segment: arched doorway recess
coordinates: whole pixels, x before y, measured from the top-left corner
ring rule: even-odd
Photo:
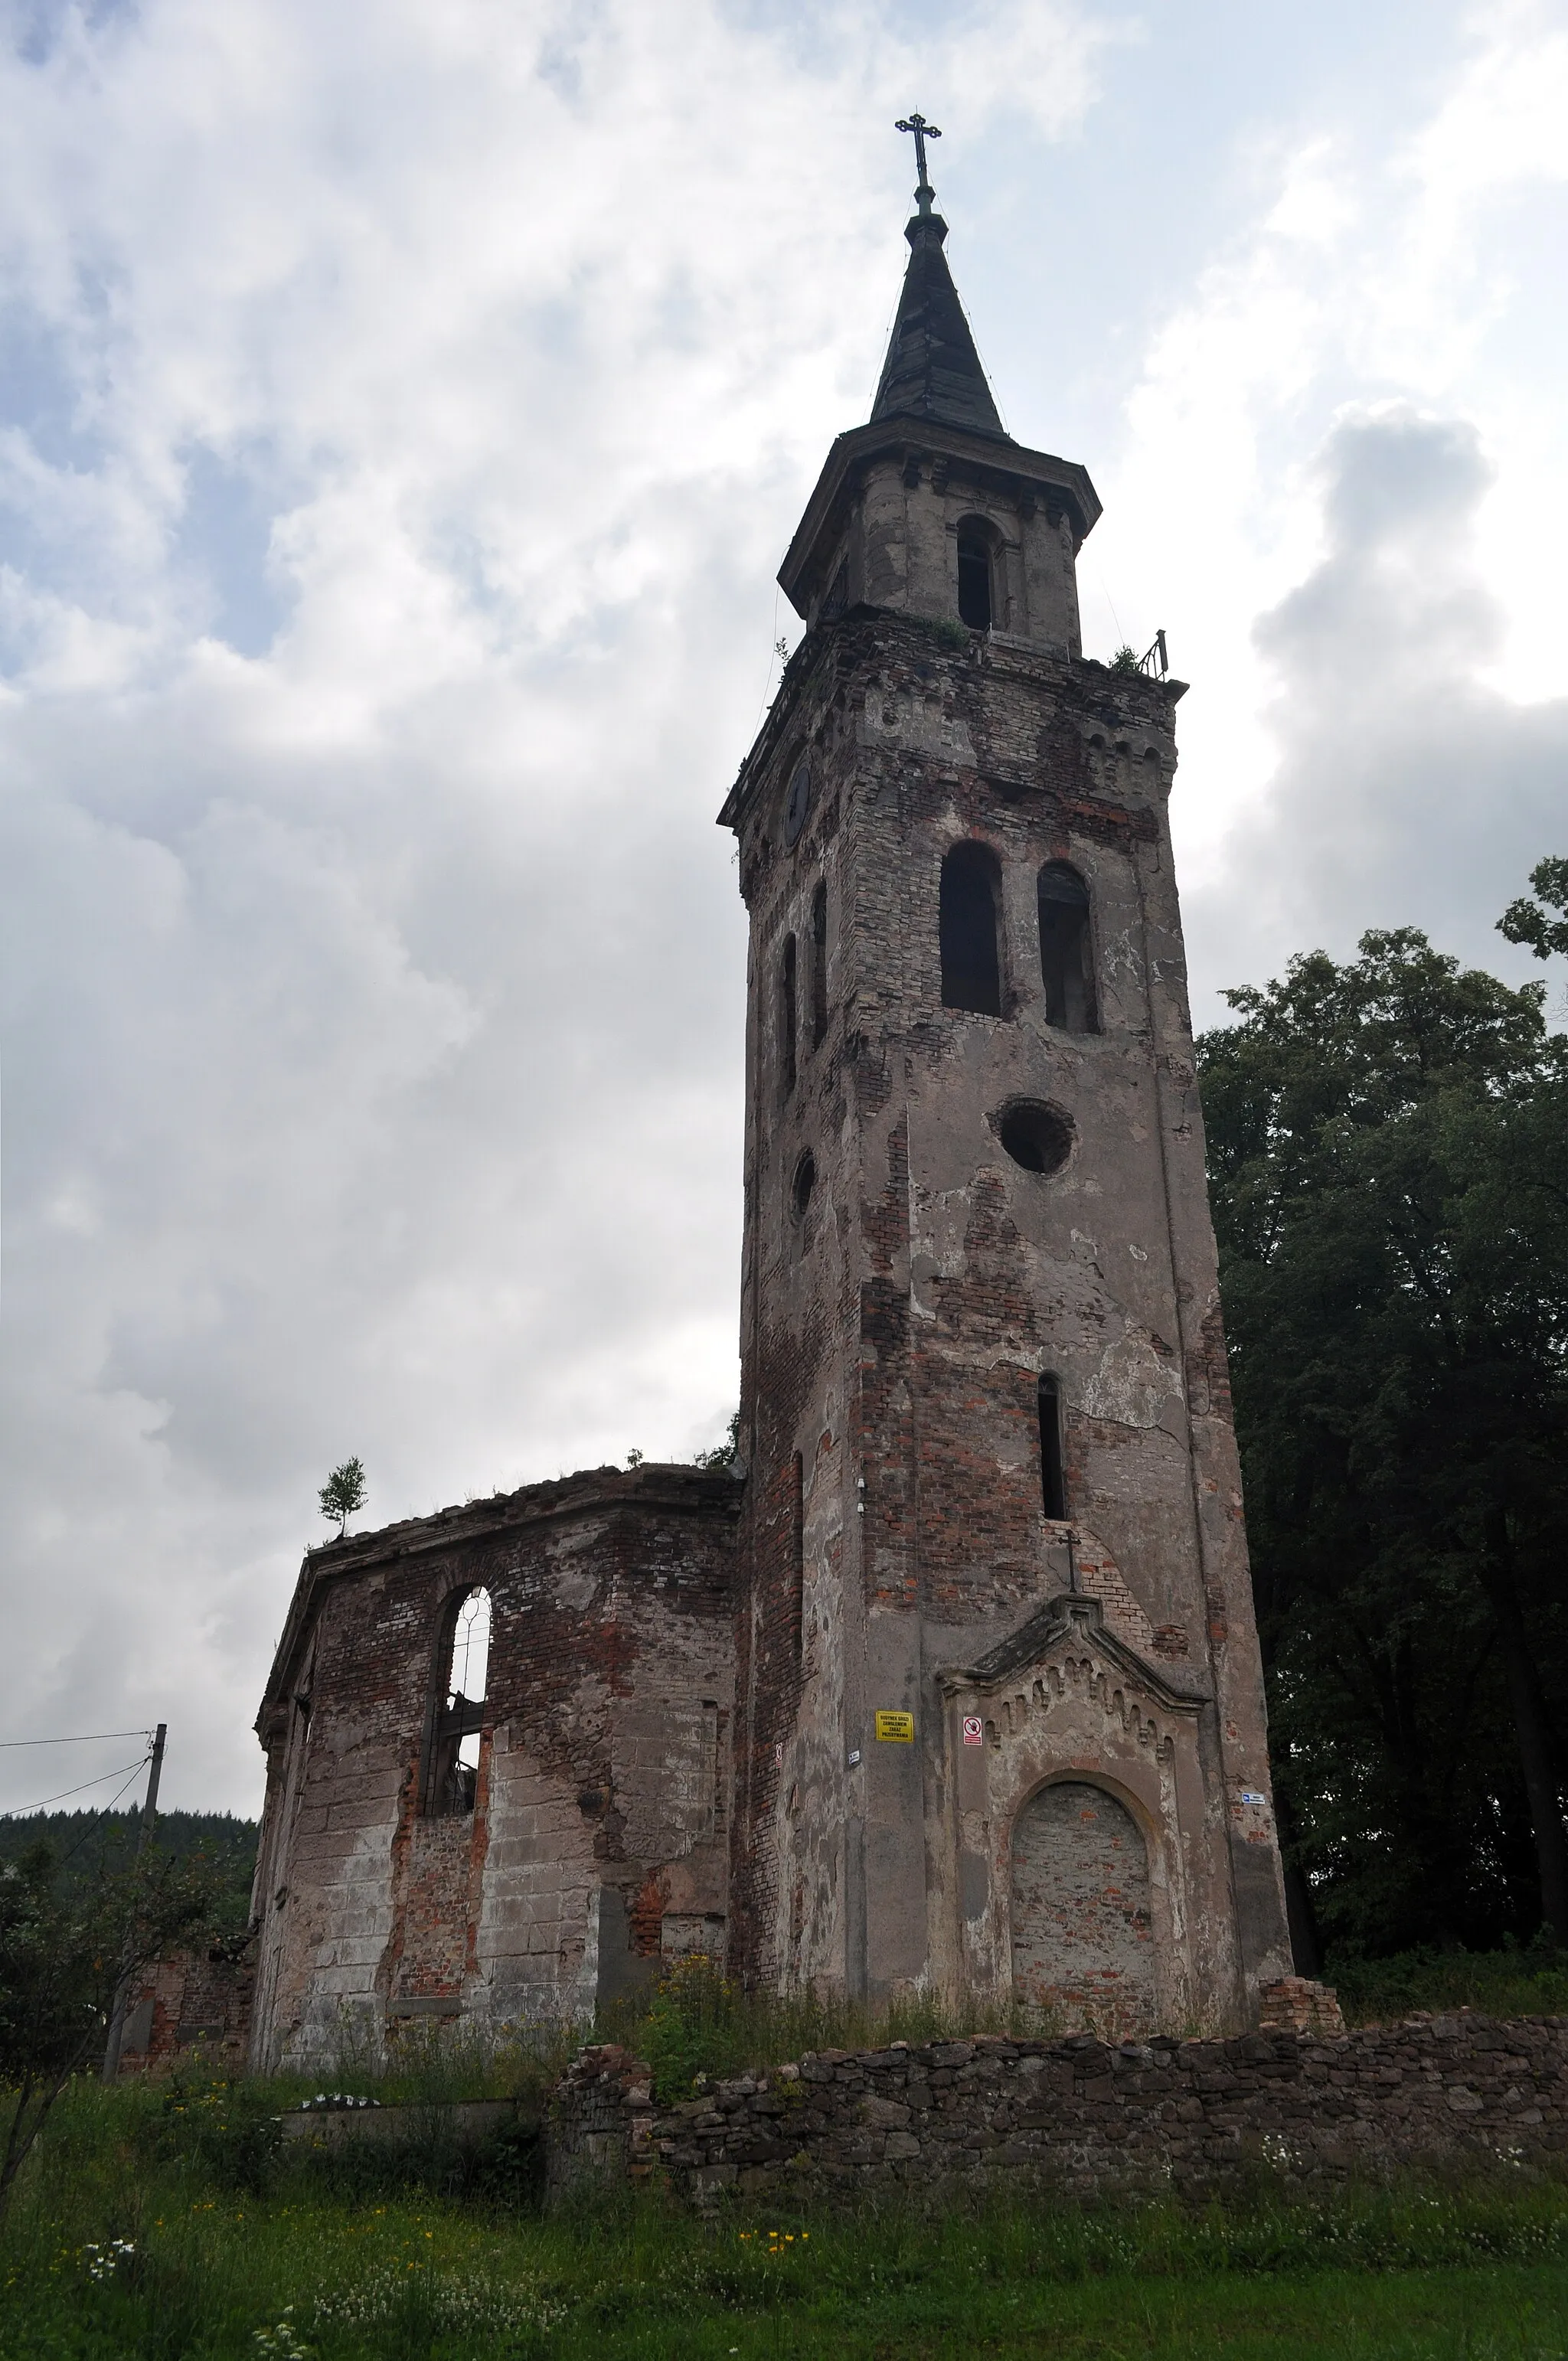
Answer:
[[[1148,1861],[1145,1839],[1130,1811],[1109,1791],[1085,1782],[1065,1780],[1038,1789],[1017,1815],[1012,1850],[1012,1938],[1014,1998],[1026,2007],[1051,2011],[1066,2028],[1091,2030],[1106,2037],[1121,2037],[1151,2028],[1156,2014],[1156,1981]]]

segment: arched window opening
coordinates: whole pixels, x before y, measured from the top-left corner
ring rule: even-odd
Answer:
[[[1050,862],[1040,871],[1038,880],[1038,917],[1042,971],[1048,1024],[1069,1031],[1084,1033],[1098,1031],[1097,1000],[1094,987],[1089,894],[1081,876],[1066,863]]]
[[[991,547],[980,533],[960,528],[958,536],[959,612],[961,620],[974,630],[988,630],[992,622],[992,560]]]
[[[781,1083],[782,1095],[787,1099],[795,1092],[797,1068],[797,952],[795,937],[791,934],[784,942],[780,978],[780,1003],[779,1011]]]
[[[1044,1512],[1048,1519],[1064,1520],[1068,1517],[1059,1382],[1054,1376],[1041,1376],[1038,1386],[1038,1423]]]
[[[473,1811],[476,1800],[481,1730],[485,1716],[492,1606],[488,1591],[477,1587],[465,1594],[451,1612],[444,1651],[445,1660],[442,1685],[435,1702],[434,1721],[425,1786],[425,1809],[433,1817],[462,1817]]]
[[[939,923],[942,1003],[945,1006],[995,1016],[1003,1014],[998,937],[995,865],[987,847],[969,840],[953,847],[944,859],[940,878]]]
[[[819,880],[813,895],[811,914],[812,961],[811,994],[811,1025],[813,1048],[820,1046],[828,1028],[827,936],[828,903],[826,882]]]

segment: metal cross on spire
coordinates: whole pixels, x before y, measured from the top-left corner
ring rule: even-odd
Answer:
[[[942,136],[939,127],[927,122],[920,113],[915,111],[909,117],[899,119],[895,126],[901,133],[914,133],[917,162],[918,185],[916,192],[918,213],[924,216],[931,213],[934,192],[928,181],[926,149],[927,138],[937,139]]]

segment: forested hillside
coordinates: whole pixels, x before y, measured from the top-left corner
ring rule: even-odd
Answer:
[[[40,1840],[48,1844],[59,1866],[59,1880],[62,1888],[85,1887],[104,1873],[125,1866],[134,1855],[139,1835],[138,1813],[75,1811],[32,1814],[22,1817],[0,1817],[0,1864],[17,1858]],[[178,1861],[199,1854],[211,1864],[218,1883],[221,1922],[237,1928],[247,1921],[258,1830],[257,1823],[226,1815],[172,1810],[157,1815],[157,1842],[159,1851]]]

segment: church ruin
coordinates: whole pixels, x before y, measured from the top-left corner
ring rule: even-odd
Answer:
[[[603,1468],[332,1543],[307,1554],[258,1721],[269,1770],[255,1906],[261,1935],[251,2054],[258,2069],[310,2062],[404,2020],[583,2016],[698,1949],[764,1988],[1019,2001],[1105,2031],[1243,2029],[1290,1964],[1168,818],[1179,682],[1082,657],[1074,561],[1101,506],[1082,467],[1020,445],[1003,431],[950,276],[922,141],[908,273],[870,422],[835,441],[779,575],[806,629],[724,807],[750,915],[740,1455],[732,1469]]]

